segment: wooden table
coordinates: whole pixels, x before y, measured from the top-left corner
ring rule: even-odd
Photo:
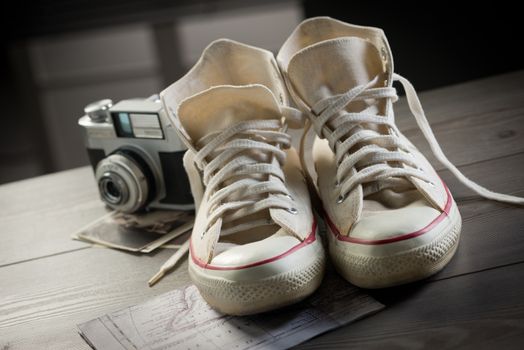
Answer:
[[[69,239],[72,233],[105,213],[105,209],[99,199],[91,170],[86,167],[0,186],[0,349],[89,349],[77,333],[76,324],[145,300],[153,296],[189,283],[186,262],[152,289],[145,282],[171,254],[172,250],[163,250],[151,255],[136,255],[103,248],[93,248],[86,244]],[[306,348],[348,347],[381,349],[404,348],[522,348],[524,344],[524,209],[481,199],[466,189],[435,161],[409,113],[404,100],[397,105],[398,124],[405,133],[429,157],[451,189],[458,203],[464,220],[461,245],[456,256],[444,271],[427,281],[397,288],[371,292],[373,296],[388,306],[384,311],[356,323],[319,337],[300,346]],[[421,94],[421,98],[436,135],[444,150],[467,176],[494,190],[524,196],[524,71],[514,73],[436,90]]]

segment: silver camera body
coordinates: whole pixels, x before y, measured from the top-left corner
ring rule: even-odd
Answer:
[[[151,208],[186,210],[194,209],[194,205],[187,176],[183,166],[183,158],[186,148],[181,140],[163,108],[158,96],[154,95],[147,99],[123,100],[114,105],[109,99],[94,102],[85,107],[85,116],[80,118],[78,123],[84,130],[87,150],[90,162],[93,167],[101,198],[106,204],[116,210],[128,213]]]

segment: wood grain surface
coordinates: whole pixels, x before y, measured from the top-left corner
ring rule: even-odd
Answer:
[[[91,169],[86,167],[0,186],[0,349],[89,349],[77,333],[76,324],[145,300],[166,291],[189,283],[185,262],[152,289],[145,282],[172,253],[169,249],[145,256],[90,246],[70,239],[70,234],[107,212],[98,196]],[[428,281],[397,288],[371,292],[375,297],[388,306],[386,310],[376,315],[322,336],[299,347],[315,349],[336,348],[394,349],[434,347],[443,348],[514,348],[524,340],[524,209],[481,199],[463,186],[439,164],[434,162],[435,167],[454,194],[463,218],[462,240],[457,254],[446,269]],[[421,100],[442,148],[467,176],[496,191],[524,195],[524,71],[513,73],[435,90],[421,94]],[[396,106],[397,123],[409,138],[433,161],[427,145],[402,99]]]
[[[70,235],[102,215],[106,212],[104,205],[99,199],[92,171],[87,167],[72,170],[0,186],[0,232],[2,241],[0,245],[0,267],[23,261],[88,247],[86,244],[69,239]]]
[[[321,336],[297,347],[301,349],[329,349],[333,348],[346,349],[350,348],[361,349],[466,349],[522,349],[524,333],[524,263],[519,264],[445,280],[427,283],[419,283],[390,289],[371,294],[387,305],[385,310],[352,325]]]

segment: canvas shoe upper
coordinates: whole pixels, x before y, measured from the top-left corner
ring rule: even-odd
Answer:
[[[423,278],[440,270],[451,258],[458,244],[461,224],[460,214],[450,192],[428,161],[399,130],[395,124],[393,104],[398,98],[392,82],[398,81],[403,85],[411,111],[437,158],[451,170],[466,185],[486,197],[521,204],[522,199],[492,192],[472,182],[459,172],[444,155],[432,132],[413,87],[406,79],[394,73],[392,55],[386,38],[381,29],[351,25],[326,17],[307,19],[299,25],[281,48],[277,60],[293,100],[308,117],[301,142],[301,159],[310,179],[315,186],[322,203],[329,229],[330,254],[338,270],[350,281],[360,286],[372,288],[390,286]]]
[[[295,302],[312,293],[320,285],[324,263],[324,253],[318,237],[307,188],[296,151],[290,147],[291,140],[286,131],[285,116],[290,117],[291,110],[286,107],[287,100],[284,86],[274,58],[270,52],[228,40],[220,40],[210,44],[204,51],[200,59],[188,73],[161,93],[162,100],[188,149],[184,160],[197,210],[191,241],[189,269],[191,278],[209,304],[221,311],[232,314],[247,314],[264,311]]]

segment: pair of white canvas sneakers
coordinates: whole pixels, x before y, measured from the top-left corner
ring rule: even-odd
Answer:
[[[297,302],[314,292],[322,281],[326,258],[310,198],[319,199],[315,209],[322,215],[327,227],[328,254],[337,271],[352,284],[365,288],[383,288],[422,279],[439,271],[450,261],[458,246],[461,227],[461,218],[456,204],[448,189],[427,160],[402,134],[395,125],[393,106],[398,97],[392,83],[398,81],[403,85],[412,113],[436,156],[466,185],[485,197],[520,204],[523,199],[491,192],[468,180],[447,160],[434,137],[413,87],[406,79],[394,73],[390,47],[381,29],[351,25],[326,17],[319,17],[303,21],[286,41],[275,59],[271,52],[229,40],[218,40],[208,46],[195,66],[182,78],[163,91],[161,98],[188,149],[184,160],[197,210],[195,224],[190,241],[189,273],[206,302],[221,312],[239,315],[263,312]],[[299,136],[293,139],[287,131]]]

